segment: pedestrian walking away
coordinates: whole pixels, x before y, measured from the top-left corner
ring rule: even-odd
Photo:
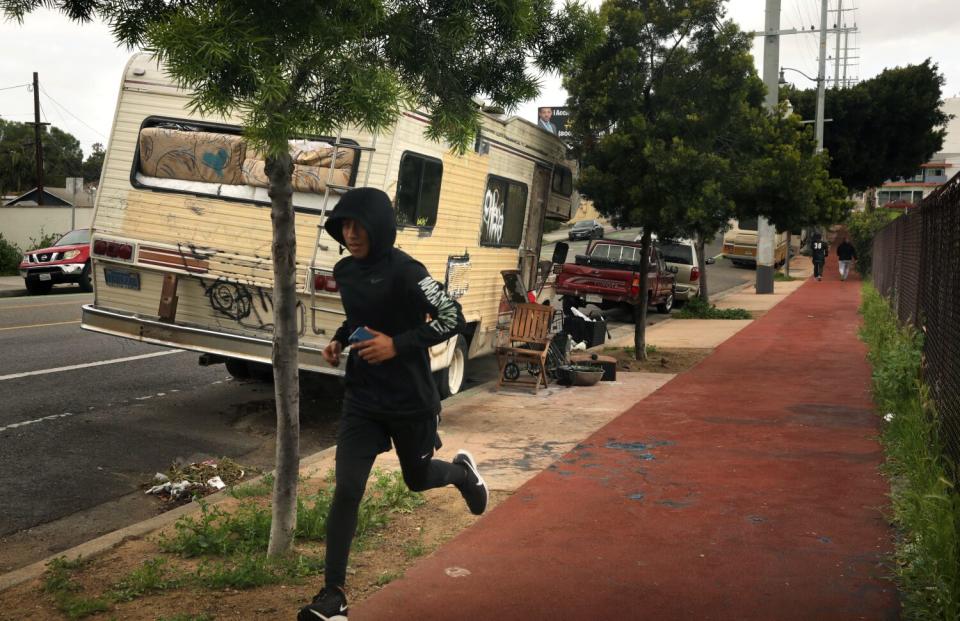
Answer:
[[[812,252],[812,258],[814,269],[814,276],[818,281],[822,280],[823,269],[828,251],[828,245],[822,238],[821,233],[814,233],[811,246]]]
[[[333,275],[338,284],[346,318],[322,354],[328,363],[338,366],[343,349],[350,347],[346,365],[343,410],[337,437],[335,476],[336,485],[326,527],[325,587],[298,613],[298,621],[346,621],[348,614],[345,584],[349,552],[356,529],[359,507],[376,455],[395,448],[405,482],[411,490],[419,491],[451,485],[459,490],[472,514],[484,513],[489,493],[470,453],[460,450],[450,463],[432,458],[441,445],[438,433],[441,407],[438,390],[433,380],[428,349],[455,336],[463,329],[464,321],[459,304],[449,297],[422,264],[394,246],[396,235],[395,215],[388,195],[375,188],[360,188],[344,193],[324,224],[326,231],[350,253],[335,265]]]
[[[853,245],[845,238],[844,238],[841,244],[838,246],[836,251],[839,263],[840,280],[844,281],[847,279],[852,261],[856,260],[856,251]]]

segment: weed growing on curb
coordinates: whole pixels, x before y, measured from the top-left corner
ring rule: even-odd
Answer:
[[[719,309],[715,305],[707,303],[699,298],[693,298],[678,312],[672,316],[677,319],[714,319],[729,320],[752,319],[751,315],[749,311],[740,308],[728,309]]]
[[[96,613],[108,611],[111,607],[110,602],[102,598],[95,598],[85,597],[81,592],[81,587],[73,580],[73,574],[82,570],[87,563],[79,559],[70,561],[63,557],[59,557],[50,562],[43,581],[43,589],[53,597],[57,609],[69,619],[81,619]]]
[[[881,412],[886,413],[882,438],[887,457],[884,469],[891,482],[894,520],[901,534],[896,545],[895,567],[906,619],[960,619],[960,495],[956,489],[957,471],[944,456],[939,436],[939,418],[921,378],[922,335],[910,326],[901,327],[887,301],[870,284],[864,284],[861,312],[865,320],[859,336],[869,347],[868,357],[873,369],[873,397]]]
[[[166,558],[157,557],[146,561],[137,569],[113,586],[109,597],[115,602],[131,601],[145,595],[179,587],[182,581],[172,577],[169,574]]]

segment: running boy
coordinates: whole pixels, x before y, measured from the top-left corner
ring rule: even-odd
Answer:
[[[350,345],[345,377],[345,395],[336,448],[336,487],[327,523],[325,585],[310,604],[299,610],[298,621],[346,621],[348,610],[344,589],[349,552],[356,528],[359,505],[376,456],[391,449],[391,442],[397,453],[406,485],[415,492],[450,485],[457,487],[471,512],[480,516],[485,510],[489,493],[470,453],[460,450],[450,463],[432,458],[441,443],[437,431],[441,409],[439,395],[432,376],[428,348],[455,336],[465,325],[459,304],[447,296],[442,286],[432,279],[423,265],[394,246],[396,236],[395,215],[388,196],[376,188],[358,188],[344,194],[325,222],[325,230],[351,254],[338,262],[333,270],[347,317],[324,351],[324,358],[337,367],[342,350]]]

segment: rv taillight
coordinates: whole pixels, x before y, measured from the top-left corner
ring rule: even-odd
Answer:
[[[108,242],[105,251],[106,256],[115,258],[118,256],[120,244],[112,242]]]
[[[96,240],[94,243],[93,250],[94,254],[101,255],[105,255],[108,244],[105,240]]]
[[[699,272],[699,268],[694,266],[691,270],[690,277],[690,282],[694,282],[698,281],[700,273]]]
[[[630,290],[631,297],[639,297],[640,291],[640,279],[639,274],[634,274],[633,279]]]
[[[314,283],[314,291],[319,292],[323,291],[330,292],[337,292],[339,288],[337,283],[333,276],[319,274],[315,276]]]
[[[132,258],[133,249],[131,245],[127,244],[120,244],[117,250],[117,257],[121,259],[128,260]]]

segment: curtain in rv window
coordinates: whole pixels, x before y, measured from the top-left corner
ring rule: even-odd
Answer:
[[[528,193],[527,185],[501,177],[489,176],[487,187],[483,200],[480,242],[482,246],[508,247],[515,248],[519,247],[522,240],[524,220]]]
[[[443,168],[441,160],[406,151],[401,158],[396,200],[397,212],[396,210],[397,225],[401,227],[408,226],[431,228],[436,224]]]

